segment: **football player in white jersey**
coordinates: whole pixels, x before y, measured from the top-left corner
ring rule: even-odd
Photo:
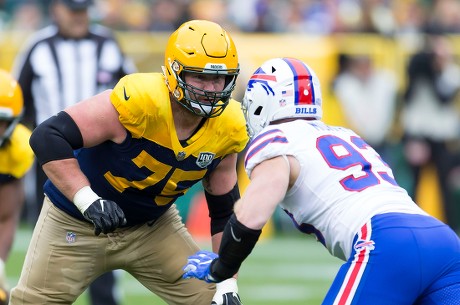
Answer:
[[[184,277],[201,279],[210,282],[219,282],[234,275],[255,245],[263,228],[278,205],[290,216],[295,226],[302,232],[315,235],[331,254],[345,261],[338,273],[322,304],[333,305],[429,305],[460,305],[460,240],[449,227],[420,209],[397,183],[390,168],[365,141],[349,129],[327,125],[321,121],[322,116],[320,84],[313,70],[302,61],[291,58],[275,58],[264,63],[252,76],[247,86],[243,104],[249,134],[252,139],[245,158],[245,166],[251,181],[225,228],[218,256],[209,251],[201,251],[190,257],[184,268]]]

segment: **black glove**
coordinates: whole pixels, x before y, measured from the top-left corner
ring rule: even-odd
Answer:
[[[236,292],[230,292],[223,294],[222,297],[223,300],[221,304],[219,304],[215,301],[213,301],[212,300],[211,305],[242,305],[242,303],[239,296]]]
[[[122,225],[126,224],[126,219],[123,211],[114,201],[102,199],[101,198],[96,200],[85,210],[83,214],[86,219],[90,221],[94,224],[95,231],[95,235],[99,236],[101,232],[105,234],[112,232],[117,228]]]

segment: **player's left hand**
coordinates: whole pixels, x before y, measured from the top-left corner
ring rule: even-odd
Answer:
[[[212,300],[211,305],[242,305],[241,299],[238,294],[237,282],[235,278],[230,278],[228,279],[216,284],[216,292]]]
[[[218,258],[218,255],[212,252],[208,251],[202,250],[189,257],[186,264],[183,269],[184,273],[183,277],[184,279],[191,278],[196,278],[205,281],[209,283],[215,283],[216,281],[210,274],[210,268],[211,264],[214,260]]]
[[[242,305],[238,292],[237,282],[235,278],[230,278],[219,283],[214,279],[210,273],[210,269],[212,262],[218,258],[218,255],[209,251],[202,250],[193,255],[189,256],[186,264],[183,269],[184,273],[183,278],[196,278],[211,283],[216,283],[216,292],[212,300],[211,305]]]

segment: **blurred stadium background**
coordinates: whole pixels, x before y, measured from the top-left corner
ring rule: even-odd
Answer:
[[[423,25],[430,22],[439,24],[452,42],[456,56],[460,55],[460,6],[458,0],[323,0],[290,0],[284,1],[262,0],[97,0],[92,14],[94,21],[113,28],[126,54],[132,58],[141,72],[160,72],[163,64],[166,41],[173,29],[187,19],[209,19],[220,23],[229,29],[239,51],[241,71],[234,97],[240,101],[249,76],[264,61],[272,57],[296,57],[306,61],[316,72],[322,84],[324,119],[328,124],[348,126],[338,102],[332,92],[332,83],[339,70],[339,55],[369,55],[375,67],[387,69],[395,73],[400,91],[404,90],[406,83],[406,67],[409,56],[420,48]],[[330,256],[326,250],[312,239],[294,231],[289,219],[281,213],[276,213],[271,222],[264,230],[263,240],[244,264],[240,274],[239,285],[244,303],[253,305],[298,304],[320,304],[340,264],[338,260]],[[0,68],[10,70],[14,60],[29,35],[47,22],[47,0],[0,0]],[[198,186],[189,191],[177,204],[191,231],[205,248],[210,246],[205,241],[208,234],[208,221],[201,188]],[[417,196],[420,206],[442,220],[435,169],[428,167],[423,173]],[[16,239],[7,266],[10,285],[14,286],[17,281],[33,224],[24,219]],[[127,274],[121,271],[120,293],[124,304],[164,304]],[[411,185],[400,146],[401,130],[397,114],[392,131],[393,165],[397,181],[405,188]],[[240,184],[242,193],[248,181],[244,172],[240,167]],[[82,305],[87,304],[85,294],[75,304]],[[257,9],[249,10],[251,4]]]

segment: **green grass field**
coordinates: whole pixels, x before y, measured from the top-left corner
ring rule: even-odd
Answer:
[[[240,295],[245,305],[279,305],[283,304],[296,305],[313,305],[320,304],[341,263],[338,259],[332,257],[323,246],[310,237],[294,232],[287,235],[273,237],[260,241],[249,258],[244,262],[239,274],[239,289]],[[123,305],[144,304],[164,305],[166,303],[152,294],[126,272],[120,271],[119,275],[120,280],[118,285]],[[18,279],[31,233],[28,228],[21,228],[18,232],[11,254],[6,267],[9,282],[11,286],[15,285]],[[87,297],[84,293],[75,304],[80,305],[88,305]],[[209,245],[203,245],[206,249]]]

